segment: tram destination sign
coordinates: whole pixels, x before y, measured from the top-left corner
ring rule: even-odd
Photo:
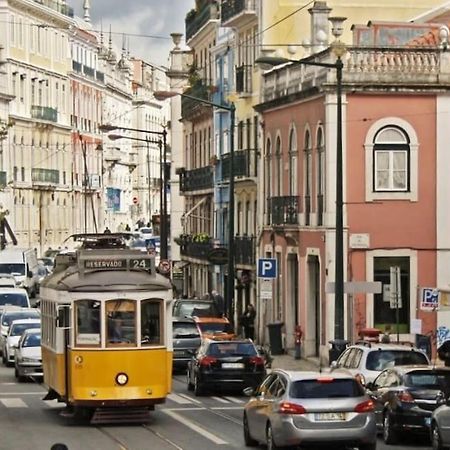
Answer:
[[[148,270],[152,268],[152,259],[148,258],[139,258],[135,257],[129,258],[123,258],[119,259],[115,258],[103,257],[99,258],[85,259],[84,262],[84,269],[89,270],[97,269],[108,270],[114,270],[139,269]]]

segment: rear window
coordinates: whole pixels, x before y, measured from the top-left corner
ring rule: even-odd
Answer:
[[[368,370],[380,371],[390,367],[401,365],[428,365],[429,363],[426,355],[420,352],[411,350],[374,350],[367,355],[366,368]]]
[[[233,343],[226,342],[228,343],[213,343],[209,346],[208,355],[219,357],[238,356],[257,356],[257,351],[254,345],[250,343],[239,343],[231,342]]]
[[[3,293],[5,294],[0,294],[0,305],[11,305],[24,307],[28,307],[30,306],[28,302],[27,297],[25,294],[13,293]]]
[[[32,323],[20,324],[14,324],[12,328],[11,327],[10,335],[13,336],[21,336],[25,330],[33,328],[40,328],[40,323],[38,322],[30,322]]]
[[[23,313],[17,312],[19,313],[8,314],[4,315],[2,321],[2,325],[6,326],[10,326],[11,322],[15,320],[21,319],[34,318],[39,318],[40,316],[38,311],[36,310],[37,311],[32,311],[24,313],[22,312]]]
[[[364,389],[355,379],[335,379],[325,382],[312,379],[308,380],[296,381],[291,385],[290,396],[294,398],[305,399],[318,399],[335,398],[358,397],[364,395]]]
[[[221,332],[230,333],[234,333],[233,327],[228,323],[220,323],[211,322],[207,323],[199,323],[198,325],[200,329],[203,333],[223,333]]]
[[[192,303],[183,303],[176,304],[175,311],[175,315],[184,317],[185,316],[211,317],[217,316],[217,312],[214,303],[199,304],[194,302]]]
[[[434,371],[420,371],[412,372],[408,373],[405,377],[405,385],[413,387],[441,390],[448,392],[450,385],[450,372]]]
[[[176,338],[195,338],[200,336],[197,326],[193,323],[179,322],[174,322],[173,325],[173,337]]]

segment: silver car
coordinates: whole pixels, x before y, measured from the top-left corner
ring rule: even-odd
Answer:
[[[443,404],[433,411],[431,418],[431,423],[430,427],[432,446],[433,450],[442,450],[446,448],[450,448],[450,401],[448,397],[444,404]]]
[[[27,329],[22,335],[17,345],[15,356],[15,376],[19,382],[23,381],[27,377],[43,377],[43,371],[41,349],[41,333],[40,329]]]
[[[369,398],[361,384],[349,374],[337,371],[331,373],[286,371],[275,368],[255,391],[248,387],[244,392],[252,397],[245,406],[243,419],[244,437],[246,446],[255,446],[259,443],[266,443],[268,450],[284,446],[313,445],[317,444],[330,446],[343,445],[357,447],[361,450],[376,450],[376,426],[373,401]]]

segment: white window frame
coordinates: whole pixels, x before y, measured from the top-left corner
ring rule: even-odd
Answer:
[[[387,149],[374,150],[374,169],[375,177],[374,184],[375,182],[374,188],[376,192],[380,192],[393,191],[391,192],[407,191],[408,189],[409,176],[408,161],[408,150],[399,150],[391,149],[391,150]],[[405,175],[405,186],[401,188],[402,187],[394,187],[394,176],[396,171],[401,171],[394,169],[394,156],[400,155],[404,155],[404,166],[401,170]],[[382,154],[388,154],[388,168],[386,169],[388,173],[388,185],[385,187],[380,185],[379,174],[382,170],[378,168],[378,157]]]

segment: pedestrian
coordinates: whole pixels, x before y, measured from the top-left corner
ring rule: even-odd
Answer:
[[[225,315],[224,300],[223,296],[220,295],[217,290],[212,290],[211,293],[211,297],[213,300],[215,304],[218,316],[222,317]]]
[[[111,234],[111,231],[107,226],[104,231],[105,234]]]
[[[130,226],[128,225],[130,224],[126,224],[125,229],[125,231],[130,232],[131,230]]]
[[[246,309],[243,315],[241,316],[240,323],[244,330],[244,334],[245,338],[254,340],[254,330],[255,326],[254,324],[256,315],[256,311],[253,305],[249,304]]]

